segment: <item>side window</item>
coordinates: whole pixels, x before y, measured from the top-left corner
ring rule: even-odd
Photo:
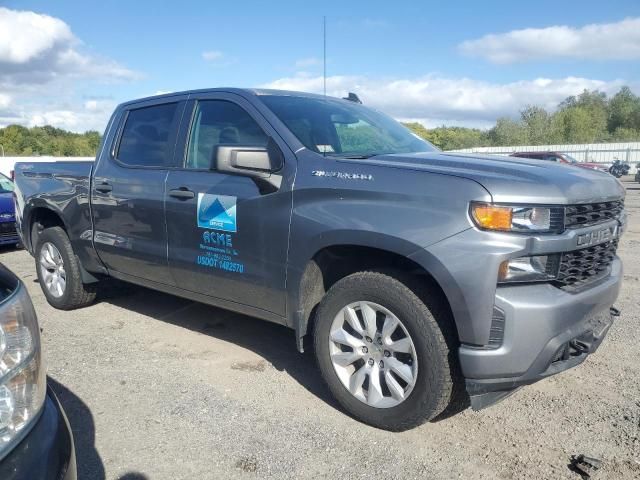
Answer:
[[[154,167],[166,167],[171,165],[173,154],[173,145],[170,138],[175,123],[178,110],[178,103],[171,103],[130,110],[124,126],[116,156],[117,160],[129,166]]]
[[[268,136],[248,113],[241,107],[231,102],[220,100],[205,100],[197,103],[189,140],[186,168],[209,170],[215,165],[214,161],[218,145],[258,146],[266,147],[268,142]]]
[[[14,189],[13,182],[6,177],[2,174],[0,174],[0,193],[6,193],[13,192]]]

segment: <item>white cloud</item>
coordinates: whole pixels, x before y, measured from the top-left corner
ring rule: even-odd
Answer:
[[[97,130],[102,133],[106,125],[107,120],[115,107],[115,101],[108,99],[88,99],[81,107],[75,104],[71,104],[59,106],[54,104],[50,104],[42,106],[32,106],[25,108],[19,113],[20,123],[30,126],[52,125],[56,127],[78,132],[83,132],[89,130]]]
[[[58,18],[32,12],[12,10],[0,6],[0,86],[9,87],[16,84],[41,84],[63,76],[98,77],[102,80],[129,80],[139,75],[111,60],[99,58],[82,51],[80,40],[75,37],[67,24]]]
[[[97,110],[99,106],[99,104],[97,100],[87,100],[89,101],[85,101],[84,106],[86,110],[93,111]]]
[[[58,44],[67,44],[75,40],[69,28],[64,22],[56,18],[27,11],[15,11],[0,7],[0,62],[23,64],[53,48]]]
[[[597,60],[629,60],[640,59],[640,17],[636,18],[627,18],[619,22],[603,24],[592,24],[579,28],[564,26],[553,26],[545,28],[531,28],[511,31],[506,33],[486,35],[478,39],[463,42],[459,47],[463,53],[484,58],[494,63],[502,64],[552,58],[571,58]]]
[[[80,80],[84,90],[92,82],[108,83],[115,81],[128,81],[138,79],[141,75],[114,61],[89,52],[63,20],[44,14],[27,11],[21,11],[0,7],[0,127],[12,123],[31,125],[51,124],[58,127],[79,131],[90,129],[103,129],[114,105],[112,101],[79,98],[77,92]]]
[[[0,93],[0,108],[6,108],[10,105],[11,101],[11,97],[10,96],[6,94]]]
[[[54,125],[57,127],[72,130],[77,130],[80,122],[80,116],[78,112],[70,110],[51,110],[44,112],[35,112],[29,116],[28,122],[29,126]]]
[[[579,94],[585,89],[599,89],[611,95],[625,83],[619,80],[610,82],[585,78],[571,77],[556,79],[541,78],[508,83],[490,83],[467,78],[451,78],[431,75],[412,79],[385,79],[354,76],[331,76],[327,78],[327,94],[343,98],[349,91],[357,93],[364,103],[400,119],[416,119],[429,126],[445,124],[489,127],[499,116],[515,116],[521,108],[528,104],[534,104],[552,110],[568,96]],[[273,81],[262,87],[320,93],[323,89],[323,80],[321,76],[298,75]]]
[[[210,62],[214,62],[220,60],[224,57],[224,55],[221,51],[211,50],[209,51],[204,51],[202,54],[202,58],[206,61]]]

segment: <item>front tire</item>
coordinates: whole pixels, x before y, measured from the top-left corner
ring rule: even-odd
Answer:
[[[345,277],[333,285],[320,304],[317,313],[314,334],[315,354],[322,375],[333,395],[347,412],[360,421],[385,430],[400,431],[415,427],[441,414],[451,401],[455,378],[455,367],[449,363],[452,356],[444,333],[430,309],[409,287],[391,275],[375,272],[360,272]]]
[[[96,294],[96,284],[86,284],[82,283],[81,268],[79,262],[73,251],[70,241],[65,231],[60,227],[51,227],[46,229],[39,234],[35,252],[35,260],[38,279],[42,290],[49,304],[58,309],[65,310],[70,310],[87,306],[95,300]]]

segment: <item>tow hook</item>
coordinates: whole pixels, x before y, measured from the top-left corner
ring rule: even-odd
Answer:
[[[590,345],[575,339],[569,342],[570,352],[570,356],[579,356],[586,353],[589,353],[590,349]]]
[[[621,315],[621,311],[617,308],[613,306],[611,307],[610,308],[610,315],[613,317],[618,317]]]

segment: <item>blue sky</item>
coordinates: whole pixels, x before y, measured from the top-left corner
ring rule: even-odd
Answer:
[[[418,120],[429,126],[444,124],[489,127],[499,115],[513,115],[528,102],[551,108],[568,95],[579,93],[584,88],[598,88],[611,94],[625,83],[640,94],[640,5],[639,1],[433,2],[306,2],[122,1],[0,1],[0,72],[0,124],[19,123],[30,125],[46,123],[79,131],[89,128],[102,129],[113,106],[122,101],[159,92],[218,86],[269,86],[318,91],[322,82],[322,15],[327,15],[328,83],[330,94],[342,95],[349,90],[358,92],[364,101],[401,119]]]

